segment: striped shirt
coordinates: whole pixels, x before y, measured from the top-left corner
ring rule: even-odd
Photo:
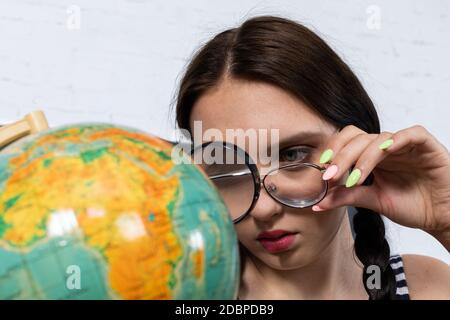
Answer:
[[[395,275],[396,283],[396,298],[400,300],[409,300],[410,298],[404,270],[403,265],[403,261],[400,255],[395,255],[391,257],[389,261],[391,266],[393,270]]]

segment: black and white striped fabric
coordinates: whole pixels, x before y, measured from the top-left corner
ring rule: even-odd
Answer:
[[[397,299],[402,300],[408,300],[410,299],[409,295],[409,291],[408,288],[404,271],[403,262],[403,261],[400,255],[395,255],[390,258],[390,265],[394,272],[396,280],[396,293]]]

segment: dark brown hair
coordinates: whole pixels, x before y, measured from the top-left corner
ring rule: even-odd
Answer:
[[[176,120],[179,128],[190,130],[189,120],[192,108],[197,99],[209,89],[219,84],[224,76],[254,81],[261,81],[275,85],[294,95],[339,129],[349,125],[354,125],[369,133],[380,133],[379,119],[373,104],[360,82],[351,70],[321,38],[304,26],[289,19],[271,16],[261,16],[247,20],[239,27],[221,32],[203,46],[195,55],[189,65],[181,81],[176,102]],[[389,245],[385,238],[385,226],[379,214],[364,208],[358,208],[353,220],[355,236],[355,253],[364,266],[363,282],[370,299],[395,299],[395,276],[389,263],[390,253]],[[365,285],[369,275],[366,271],[370,265],[378,265],[382,271],[381,289],[370,289]]]

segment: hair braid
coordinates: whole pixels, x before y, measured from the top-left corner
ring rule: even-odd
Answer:
[[[380,215],[374,211],[364,208],[356,208],[357,212],[353,218],[353,222],[355,234],[354,248],[358,259],[364,264],[363,277],[363,283],[370,300],[387,300],[396,298],[396,282],[394,272],[389,263],[390,253],[390,248],[385,236],[385,225]],[[368,288],[368,279],[372,273],[368,271],[368,266],[379,266],[381,273],[381,288]]]

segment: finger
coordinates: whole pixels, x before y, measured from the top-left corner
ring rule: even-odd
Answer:
[[[372,186],[358,186],[350,189],[343,186],[336,186],[329,190],[325,198],[320,202],[316,205],[312,207],[312,210],[318,212],[331,210],[337,208],[344,206],[350,206],[366,208],[377,212],[381,212],[381,208],[379,200],[375,191]]]
[[[385,150],[386,152],[391,154],[396,153],[408,147],[421,147],[425,151],[434,151],[440,147],[440,143],[423,127],[419,125],[417,125],[399,131],[392,135],[392,139],[393,141],[392,145]]]
[[[361,155],[373,141],[377,139],[378,135],[376,134],[370,134],[364,133],[356,136],[351,139],[346,145],[342,147],[331,162],[330,165],[324,173],[323,178],[324,180],[339,181],[343,176],[347,174],[349,170],[357,161]]]
[[[369,175],[372,171],[382,160],[389,155],[379,146],[382,146],[384,142],[388,141],[392,137],[392,133],[388,132],[383,132],[370,142],[354,163],[355,164],[353,169],[346,181],[346,187],[353,187],[357,185],[361,185]]]
[[[367,133],[353,125],[350,125],[343,128],[342,130],[331,137],[326,146],[326,150],[321,154],[319,162],[322,164],[329,163],[333,158],[351,139],[360,134]]]

